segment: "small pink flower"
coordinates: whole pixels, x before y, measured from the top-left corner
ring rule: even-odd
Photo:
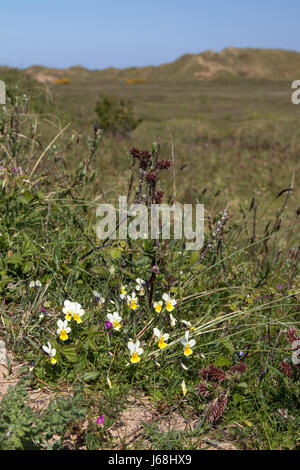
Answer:
[[[103,426],[104,420],[104,416],[99,416],[101,417],[98,417],[96,422],[97,422],[98,425]]]

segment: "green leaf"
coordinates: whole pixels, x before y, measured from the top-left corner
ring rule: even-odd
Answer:
[[[189,264],[191,265],[195,262],[196,262],[200,255],[198,250],[196,250],[192,252],[189,259]]]
[[[23,263],[22,267],[22,271],[23,273],[27,273],[32,270],[34,265],[33,266],[33,262],[29,261],[25,261],[27,262]]]
[[[66,357],[69,362],[76,362],[77,360],[77,352],[74,346],[68,345],[61,347],[61,353]]]
[[[220,367],[225,366],[229,366],[231,365],[231,361],[226,357],[222,355],[219,355],[216,359],[214,363],[215,366]]]
[[[100,372],[98,371],[90,371],[92,372],[88,372],[83,375],[83,380],[86,381],[95,380],[100,374]]]
[[[233,400],[233,404],[236,405],[240,403],[240,401],[241,403],[244,397],[240,394],[237,392],[236,391],[233,395],[232,400]]]
[[[21,255],[18,253],[14,253],[16,254],[12,254],[11,257],[8,258],[8,263],[11,264],[18,265],[16,264],[21,264],[23,259]]]
[[[123,251],[118,248],[113,248],[110,250],[110,254],[113,259],[116,259],[120,257],[122,253],[122,252]]]
[[[221,340],[223,348],[231,354],[235,353],[234,352],[234,348],[235,350],[233,343],[230,341],[226,339],[222,338]]]

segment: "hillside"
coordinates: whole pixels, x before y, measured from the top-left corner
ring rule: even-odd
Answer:
[[[150,82],[168,81],[177,82],[217,80],[227,80],[231,81],[243,79],[268,80],[295,80],[300,74],[300,53],[294,51],[271,49],[252,49],[226,48],[220,52],[208,51],[198,54],[185,54],[173,62],[158,66],[134,67],[123,69],[119,69],[112,67],[101,70],[89,70],[80,66],[75,66],[64,70],[35,66],[29,67],[26,71],[40,81],[51,81],[58,78],[66,77],[72,80],[92,78],[102,80],[121,80],[144,79]]]

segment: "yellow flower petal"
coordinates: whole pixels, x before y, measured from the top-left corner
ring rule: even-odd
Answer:
[[[167,343],[165,342],[163,337],[160,337],[159,340],[158,345],[160,349],[162,349],[167,346]]]
[[[140,357],[138,356],[136,352],[134,352],[131,357],[131,361],[132,363],[136,363],[140,361]]]
[[[72,319],[72,315],[71,311],[68,311],[66,315],[65,314],[65,319],[69,321],[70,320]]]
[[[60,336],[59,336],[62,341],[64,341],[68,339],[68,336],[65,330],[63,330],[60,332]]]
[[[187,356],[191,355],[192,353],[192,351],[189,345],[190,344],[186,344],[185,348],[184,349],[184,355]]]

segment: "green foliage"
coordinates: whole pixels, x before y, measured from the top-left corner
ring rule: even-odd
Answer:
[[[134,117],[133,108],[131,101],[113,96],[101,96],[96,103],[95,111],[98,116],[98,123],[101,129],[114,135],[119,134],[124,136],[136,128],[142,121],[142,119],[138,119]]]
[[[51,400],[47,408],[42,411],[35,411],[25,403],[28,393],[24,383],[20,383],[14,387],[10,386],[7,393],[4,397],[0,404],[0,450],[17,450],[46,449],[50,450],[62,448],[65,435],[68,429],[75,423],[84,418],[86,414],[86,410],[82,405],[82,395],[78,390],[73,397],[65,399],[60,397],[56,400]]]
[[[295,287],[299,272],[297,248],[291,242],[295,229],[294,215],[289,209],[290,200],[283,200],[272,216],[270,207],[261,211],[259,221],[254,210],[261,203],[268,204],[258,193],[254,204],[247,200],[237,208],[223,208],[207,210],[207,224],[203,249],[191,254],[185,248],[185,240],[131,240],[127,243],[111,240],[102,246],[95,234],[95,209],[100,198],[91,189],[95,176],[93,165],[97,159],[101,133],[95,126],[79,165],[65,165],[62,155],[72,155],[78,138],[66,134],[52,146],[35,169],[35,165],[46,146],[38,143],[44,136],[32,137],[31,117],[26,111],[26,100],[15,98],[0,114],[0,158],[0,259],[1,331],[8,346],[24,363],[31,364],[30,379],[33,386],[41,379],[50,385],[65,384],[82,384],[90,401],[89,412],[105,415],[104,428],[90,419],[85,445],[89,448],[100,448],[109,438],[109,428],[118,418],[123,398],[133,390],[150,397],[155,407],[175,404],[180,412],[192,407],[203,425],[241,423],[250,448],[252,440],[249,430],[254,428],[264,447],[280,446],[280,430],[284,429],[286,446],[297,446],[290,419],[288,426],[277,417],[277,410],[284,408],[295,421],[299,415],[296,404],[299,397],[299,375],[287,342],[287,331],[297,323],[299,292]],[[60,447],[67,428],[80,415],[72,415],[68,401],[49,406],[47,411],[37,414],[25,404],[25,390],[20,388],[10,393],[11,398],[4,401],[1,410],[1,445],[16,448],[46,447],[54,434],[60,434]],[[131,200],[150,203],[157,197],[171,200],[169,160],[161,160],[160,154],[169,156],[164,148],[155,143],[150,151],[131,148],[125,159],[131,156],[131,174],[127,172]],[[154,445],[176,448],[195,445],[187,440],[189,432],[163,434],[151,425],[144,437]],[[64,320],[63,306],[66,299],[81,303],[85,311],[82,322],[77,324],[74,318],[69,321],[71,332],[64,342],[57,333],[57,320]],[[145,280],[144,295],[139,295],[139,308],[134,312],[120,296],[120,287],[126,285],[129,296],[136,289],[137,277]],[[208,395],[197,390],[202,370],[211,366],[221,369],[219,382],[210,377],[208,381]],[[178,322],[173,326],[164,302],[162,312],[155,312],[153,302],[161,299],[165,292],[178,301],[172,313]],[[127,344],[140,339],[144,351],[138,364],[131,363]],[[221,378],[242,361],[248,366],[241,380]],[[106,328],[107,315],[117,310],[123,318],[120,330]],[[187,332],[197,341],[191,356],[184,356],[181,340]],[[169,334],[168,347],[159,350],[153,327]],[[277,441],[270,441],[270,434],[260,424],[261,415],[276,427]],[[219,154],[219,146],[229,142],[202,135],[203,142]],[[220,420],[205,422],[205,414],[211,402],[218,399],[214,417]],[[42,348],[49,341],[56,350],[56,363],[52,364]],[[100,193],[106,202],[110,194],[114,203],[114,191],[125,188],[122,173],[111,193]],[[239,137],[245,146],[251,148],[255,140]],[[41,286],[30,287],[31,281],[41,280]],[[186,382],[187,392],[183,397],[182,380]],[[260,139],[255,143],[257,152],[263,144]],[[11,422],[15,423],[11,435],[8,428]],[[200,426],[194,437],[203,431]],[[193,201],[200,195],[194,192]],[[114,109],[113,102],[106,109]],[[164,196],[160,188],[167,188]]]

